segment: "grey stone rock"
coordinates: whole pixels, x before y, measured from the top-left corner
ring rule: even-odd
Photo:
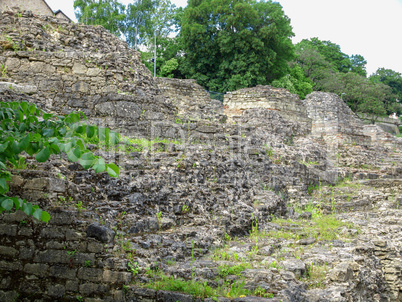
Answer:
[[[353,276],[353,270],[351,269],[350,264],[346,262],[344,262],[337,264],[329,273],[329,277],[332,281],[341,282],[345,282],[352,278]]]
[[[305,274],[307,268],[306,264],[302,261],[298,259],[288,259],[290,260],[285,260],[280,263],[284,268],[284,269],[294,273],[297,277],[301,277],[304,273]]]
[[[96,223],[92,223],[94,224],[89,225],[86,232],[88,237],[91,237],[96,239],[104,243],[114,242],[113,241],[115,236],[115,232],[112,230],[104,226],[100,225]]]

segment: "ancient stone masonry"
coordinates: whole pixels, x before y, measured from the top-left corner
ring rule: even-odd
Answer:
[[[374,126],[364,125],[338,96],[315,91],[303,101],[286,90],[265,86],[244,89],[228,93],[222,103],[210,100],[206,91],[192,80],[154,78],[141,62],[138,53],[100,27],[69,24],[52,17],[34,16],[30,13],[6,11],[0,14],[0,102],[24,100],[38,104],[43,109],[61,114],[81,109],[92,122],[109,126],[135,138],[142,138],[141,143],[123,142],[107,150],[92,144],[86,145],[97,155],[120,166],[120,178],[112,178],[106,173],[97,174],[67,160],[66,156],[51,156],[49,161],[41,163],[26,155],[25,170],[11,169],[10,195],[25,198],[51,213],[50,224],[40,223],[22,213],[0,213],[0,301],[70,301],[109,302],[214,301],[188,294],[145,287],[159,284],[165,276],[214,289],[227,287],[215,301],[228,302],[228,297],[239,288],[252,291],[254,296],[238,297],[236,302],[311,302],[402,302],[402,181],[402,142]],[[318,220],[322,224],[339,224],[329,232],[316,225]]]
[[[358,113],[358,116],[367,124],[372,124],[373,119],[374,120],[376,125],[377,125],[383,130],[386,132],[393,134],[400,134],[399,128],[401,125],[401,120],[398,118],[394,119],[394,118],[383,117],[373,116],[361,113]]]
[[[349,143],[353,143],[368,146],[372,144],[378,144],[391,147],[400,144],[400,140],[382,130],[379,126],[364,124],[362,120],[355,114],[351,110],[336,94],[317,92],[313,92],[307,96],[303,102],[307,109],[308,115],[312,120],[312,136],[318,138],[324,139],[327,144],[331,149],[336,151],[340,146],[340,144]]]
[[[16,301],[20,298],[29,297],[30,301],[37,299],[44,301],[71,301],[76,300],[80,297],[109,297],[109,301],[119,301],[118,297],[122,295],[121,286],[129,282],[132,278],[132,274],[127,271],[127,260],[120,259],[111,254],[114,244],[115,232],[100,224],[88,222],[94,219],[93,213],[80,214],[76,209],[69,210],[61,206],[61,202],[68,202],[63,199],[69,189],[66,181],[44,171],[28,171],[14,177],[11,190],[19,191],[22,196],[39,201],[44,208],[47,198],[58,200],[60,205],[48,208],[52,218],[49,224],[35,222],[21,212],[3,216],[0,226],[0,269],[1,273],[0,292],[0,301]]]
[[[1,0],[0,5],[0,11],[7,11],[15,7],[21,9],[19,10],[24,10],[33,12],[35,14],[45,15],[49,16],[53,16],[53,12],[52,10],[46,2],[45,0]]]
[[[342,102],[336,94],[332,94],[319,92],[310,93],[303,102],[307,109],[308,115],[312,120],[312,135],[318,138],[322,138],[330,145],[336,145],[343,142],[365,144],[369,145],[371,142],[370,138],[364,135],[363,130],[363,124],[344,102]]]
[[[141,62],[139,53],[128,48],[127,44],[121,41],[101,27],[90,27],[61,21],[53,17],[40,16],[33,18],[32,14],[25,13],[2,12],[0,22],[0,43],[2,47],[0,54],[0,65],[4,71],[0,81],[5,82],[4,86],[18,90],[20,86],[28,86],[32,95],[43,108],[62,114],[77,110],[84,112],[91,121],[101,123],[113,128],[118,128],[135,136],[149,136],[152,122],[162,120],[174,120],[174,109],[169,100],[157,93],[158,89],[154,84],[151,74]]]
[[[177,114],[186,118],[196,120],[205,119],[212,116],[215,120],[221,120],[223,113],[222,103],[216,100],[211,100],[208,92],[193,80],[182,79],[162,78],[155,78],[156,82],[163,95],[164,95],[170,98],[177,109]]]
[[[286,90],[281,88],[276,88],[269,86],[259,86],[252,88],[245,88],[232,92],[228,92],[224,97],[225,114],[229,117],[241,115],[241,112],[247,109],[256,108],[266,108],[266,109],[279,111],[283,117],[303,124],[307,129],[311,129],[311,121],[307,115],[306,109],[302,104],[298,96],[290,93]]]

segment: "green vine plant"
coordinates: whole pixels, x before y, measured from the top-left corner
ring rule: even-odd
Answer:
[[[50,214],[27,201],[17,197],[11,197],[6,194],[9,190],[8,182],[12,180],[12,175],[7,169],[7,165],[16,167],[21,160],[21,157],[32,156],[39,162],[46,162],[52,154],[58,154],[65,153],[69,161],[78,163],[85,169],[93,169],[97,174],[105,171],[112,177],[119,177],[119,167],[113,163],[106,164],[103,158],[96,156],[86,148],[86,142],[98,141],[106,145],[116,145],[121,139],[119,134],[108,129],[89,125],[86,124],[86,116],[81,112],[73,112],[65,116],[58,116],[45,112],[29,102],[0,102],[0,213],[20,210],[37,219],[46,222],[50,221]]]

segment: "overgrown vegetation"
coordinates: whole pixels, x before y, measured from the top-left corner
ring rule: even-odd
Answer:
[[[189,294],[202,299],[211,298],[217,301],[217,297],[224,297],[233,298],[249,296],[256,296],[270,298],[274,298],[273,294],[265,291],[265,289],[259,288],[252,290],[246,289],[244,280],[233,282],[225,281],[219,286],[215,288],[207,284],[207,281],[202,282],[194,280],[187,280],[167,276],[162,272],[158,271],[156,272],[149,270],[148,275],[153,277],[153,281],[146,284],[145,287],[157,290],[175,291]],[[240,271],[236,270],[236,275],[240,275]]]
[[[85,124],[86,116],[81,112],[73,112],[65,116],[58,116],[44,112],[33,104],[25,102],[0,102],[0,212],[20,210],[38,219],[46,222],[50,220],[50,215],[38,207],[20,198],[8,196],[9,187],[7,182],[11,181],[11,174],[7,169],[7,164],[17,168],[22,166],[27,156],[33,157],[39,162],[46,162],[52,154],[65,153],[71,162],[77,162],[85,169],[93,168],[98,174],[105,171],[111,176],[116,178],[119,174],[119,168],[113,163],[106,163],[104,159],[95,155],[86,148],[86,143],[95,138],[107,146],[118,144],[121,135],[106,128],[99,128]]]

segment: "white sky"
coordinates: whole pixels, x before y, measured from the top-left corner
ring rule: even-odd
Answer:
[[[348,55],[357,54],[363,55],[367,62],[367,71],[369,76],[379,68],[383,67],[402,73],[402,0],[336,0],[277,0],[283,7],[285,14],[290,18],[295,36],[293,40],[295,44],[303,39],[317,37],[321,40],[328,40],[341,46],[341,50]],[[60,9],[71,18],[75,20],[73,5],[74,0],[46,0],[53,10]],[[187,0],[170,0],[178,6],[187,6]],[[130,3],[130,0],[120,0],[125,4]]]

